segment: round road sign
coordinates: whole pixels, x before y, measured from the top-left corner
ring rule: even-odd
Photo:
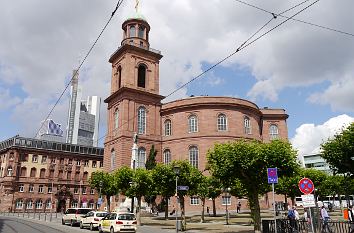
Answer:
[[[299,182],[298,186],[299,186],[300,191],[305,194],[305,195],[310,194],[314,191],[314,185],[312,181],[308,178],[302,178]]]

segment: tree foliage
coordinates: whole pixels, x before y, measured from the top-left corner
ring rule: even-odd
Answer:
[[[93,172],[90,178],[89,182],[91,187],[96,189],[97,191],[101,191],[101,195],[102,194],[106,196],[108,210],[110,210],[110,197],[115,195],[117,194],[119,190],[117,186],[115,184],[115,179],[113,175],[109,173],[101,171],[97,171],[99,172]]]
[[[354,176],[354,122],[341,132],[335,135],[333,139],[330,139],[326,142],[321,145],[322,152],[322,156],[336,173],[340,173],[342,174],[349,173]]]
[[[296,153],[288,142],[284,142],[279,140],[274,140],[269,143],[263,143],[256,141],[244,141],[242,140],[224,144],[216,144],[213,149],[209,151],[207,156],[211,174],[227,184],[231,184],[234,180],[238,179],[245,191],[251,208],[251,215],[255,223],[255,231],[259,232],[261,227],[259,199],[258,201],[259,195],[264,194],[270,190],[270,186],[267,182],[267,168],[272,167],[278,167],[278,177],[288,176],[292,176],[294,172],[299,166],[296,160]]]
[[[155,168],[156,166],[156,160],[157,150],[155,150],[155,148],[153,144],[150,150],[148,158],[146,162],[145,166],[147,170],[151,170]]]

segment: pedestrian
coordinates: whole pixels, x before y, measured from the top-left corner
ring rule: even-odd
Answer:
[[[295,206],[293,208],[295,216],[295,220],[300,220],[300,216],[298,211],[297,210]]]
[[[210,217],[209,210],[209,206],[207,206],[207,213]]]
[[[350,233],[354,233],[354,208],[353,206],[349,206],[348,213],[348,219],[350,223]]]
[[[324,205],[322,205],[321,210],[320,212],[323,223],[323,231],[327,232],[331,232],[331,229],[329,227],[328,222],[330,219],[330,218],[326,209]]]
[[[291,229],[291,232],[296,232],[297,230],[296,218],[296,214],[295,212],[296,208],[294,207],[291,208],[291,206],[288,211],[288,215],[287,216],[289,220]]]
[[[237,208],[237,213],[239,213],[241,209],[241,203],[242,202],[238,201]]]

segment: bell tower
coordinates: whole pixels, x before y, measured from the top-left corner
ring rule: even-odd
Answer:
[[[105,139],[104,170],[111,171],[125,165],[130,167],[132,153],[133,137],[135,133],[138,135],[138,159],[137,166],[142,167],[145,163],[152,145],[154,145],[159,154],[161,151],[161,126],[160,117],[161,101],[164,97],[159,94],[159,62],[162,56],[160,51],[150,48],[149,39],[150,26],[143,15],[137,13],[132,17],[130,17],[122,23],[123,37],[120,47],[110,56],[109,61],[112,65],[111,87],[110,96],[104,100],[108,105],[108,133]]]

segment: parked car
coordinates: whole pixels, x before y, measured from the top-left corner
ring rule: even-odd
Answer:
[[[69,224],[72,226],[78,225],[80,222],[82,217],[92,210],[93,209],[87,208],[68,208],[64,213],[62,219],[62,225]]]
[[[137,229],[137,224],[135,214],[126,212],[114,212],[109,214],[100,221],[99,226],[98,228],[100,233],[104,232],[108,232],[112,233],[117,232],[133,232],[135,233]]]
[[[105,217],[108,213],[109,212],[101,211],[91,211],[89,212],[81,218],[80,225],[81,230],[82,228],[89,227],[89,228],[91,231],[97,228],[100,220]]]

